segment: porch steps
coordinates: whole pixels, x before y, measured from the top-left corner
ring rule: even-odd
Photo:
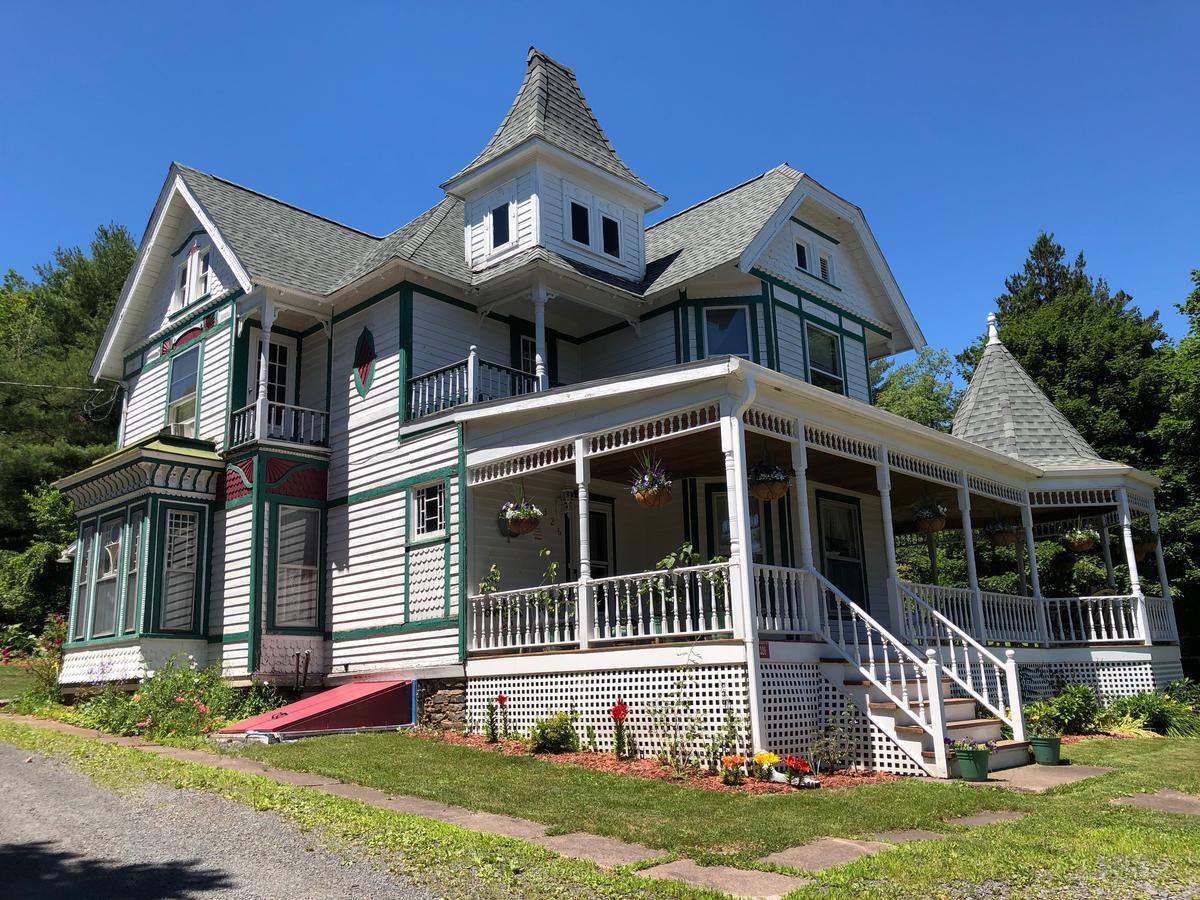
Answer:
[[[1010,739],[996,740],[996,749],[989,759],[989,771],[993,772],[1025,766],[1030,764],[1029,741],[1018,741]],[[959,773],[956,759],[949,759],[950,777],[959,777]],[[923,751],[923,757],[931,763],[935,757],[932,751]]]

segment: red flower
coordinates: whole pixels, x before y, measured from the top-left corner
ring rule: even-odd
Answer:
[[[811,772],[811,768],[809,764],[805,759],[793,755],[789,755],[782,760],[784,765],[788,770],[798,772],[802,774],[807,774]]]
[[[498,706],[503,707],[505,706],[508,700],[508,696],[504,694],[500,694],[494,699]]]
[[[622,699],[618,699],[618,701],[609,709],[610,715],[614,722],[623,722],[627,719],[629,710],[627,705]]]

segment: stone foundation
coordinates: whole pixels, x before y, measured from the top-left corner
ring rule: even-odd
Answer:
[[[417,710],[418,724],[427,727],[462,730],[466,722],[466,679],[417,680]]]

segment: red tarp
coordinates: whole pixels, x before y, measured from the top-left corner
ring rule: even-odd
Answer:
[[[413,681],[349,682],[348,683],[222,728],[220,734],[240,734],[249,731],[284,734],[304,732],[407,725],[413,722]]]

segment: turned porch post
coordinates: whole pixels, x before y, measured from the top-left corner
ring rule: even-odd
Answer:
[[[590,558],[590,525],[589,502],[590,460],[585,454],[585,439],[577,438],[575,442],[575,473],[578,507],[578,583],[577,602],[578,642],[581,649],[587,649],[594,630],[593,620],[595,612],[592,601]]]
[[[532,297],[534,312],[535,362],[535,375],[539,392],[548,389],[548,377],[546,363],[547,356],[545,330],[545,309],[548,298],[548,293],[543,283],[539,281],[533,288]]]
[[[881,445],[879,449],[880,463],[876,469],[877,485],[880,496],[887,579],[887,591],[892,630],[898,634],[907,635],[907,624],[904,620],[898,585],[891,492],[890,466],[887,446]]]
[[[986,643],[987,635],[981,592],[979,587],[975,556],[971,515],[971,507],[967,474],[964,470],[960,475],[960,485],[958,491],[958,501],[960,510],[962,534],[969,587],[972,593],[972,615],[976,624],[974,631],[976,636],[981,643]]]
[[[1164,558],[1159,521],[1156,507],[1151,509],[1150,518],[1150,526],[1155,538],[1155,550],[1156,564],[1168,620],[1169,632],[1169,639],[1178,641],[1178,634],[1173,602],[1171,597],[1169,579]]]
[[[1130,592],[1133,598],[1135,618],[1143,645],[1151,645],[1152,641],[1147,609],[1138,571],[1132,528],[1132,518],[1127,489],[1121,488],[1118,493],[1118,507],[1120,516],[1122,536],[1130,578]]]
[[[796,555],[801,569],[814,568],[814,555],[807,484],[807,457],[804,426],[803,422],[798,420],[795,425],[795,432],[799,439],[791,444],[791,463],[794,472],[792,490],[796,522],[793,544],[798,540],[799,546]],[[816,634],[821,626],[820,610],[818,602],[819,592],[811,576],[807,574],[802,577],[801,584],[806,586],[803,598],[806,629]]]
[[[1029,493],[1026,489],[1023,493],[1023,501],[1021,507],[1021,515],[1029,566],[1029,573],[1036,614],[1039,643],[1049,646],[1049,626],[1047,610],[1042,594],[1037,562],[1035,541]]]
[[[271,333],[276,313],[275,307],[265,290],[262,302],[262,318],[258,359],[257,387],[255,417],[255,436],[260,442],[268,435],[267,420],[267,389],[269,377],[269,352]]]
[[[766,737],[761,716],[756,604],[753,592],[753,555],[750,528],[749,498],[747,490],[747,467],[742,412],[753,397],[754,385],[750,380],[746,402],[727,412],[721,420],[721,435],[725,466],[727,507],[729,521],[731,574],[735,589],[734,597],[740,599],[741,634],[747,656],[751,737],[751,750],[766,747]]]

